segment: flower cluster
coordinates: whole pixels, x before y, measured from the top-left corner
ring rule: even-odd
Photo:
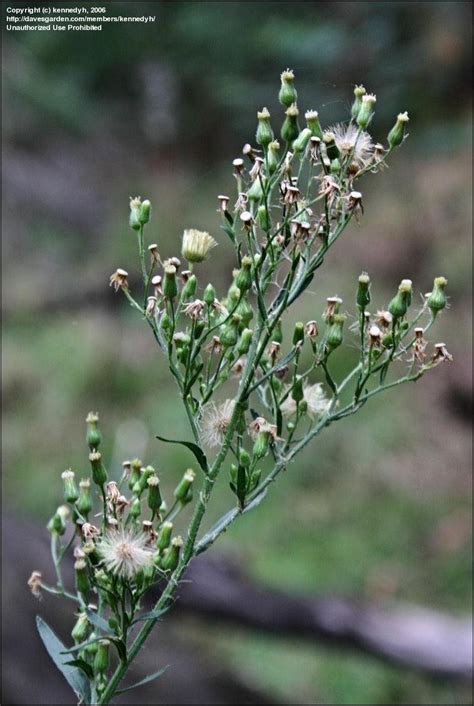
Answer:
[[[348,121],[323,128],[317,110],[306,110],[302,127],[294,74],[289,68],[282,73],[278,97],[284,112],[277,140],[268,108],[258,110],[255,145],[247,143],[232,163],[235,195],[217,195],[220,224],[227,246],[235,251],[235,264],[223,293],[200,277],[198,265],[208,258],[220,238],[193,228],[184,230],[180,248],[165,257],[157,243],[145,239],[151,224],[151,203],[138,197],[130,199],[130,225],[137,238],[142,283],[133,282],[121,267],[110,276],[110,282],[148,324],[176,383],[190,426],[191,441],[184,442],[203,471],[203,486],[193,500],[194,471],[188,468],[177,485],[170,508],[161,496],[159,477],[154,468],[137,460],[125,462],[122,476],[110,478],[99,449],[101,442],[97,413],[86,417],[91,477],[77,483],[70,468],[62,474],[65,504],[60,506],[48,524],[58,581],[56,587],[46,586],[39,571],[33,572],[28,585],[36,596],[44,590],[71,598],[79,604],[79,615],[72,634],[78,658],[74,667],[86,673],[96,703],[107,704],[159,615],[171,605],[176,587],[191,558],[207,549],[243,511],[259,504],[271,483],[324,428],[360,410],[370,398],[406,382],[414,381],[439,364],[453,359],[444,343],[430,343],[429,331],[447,304],[445,277],[436,277],[431,292],[415,304],[411,279],[403,279],[391,299],[372,309],[371,278],[363,271],[355,282],[353,300],[346,309],[340,296],[329,296],[314,309],[312,320],[291,322],[285,315],[306,290],[353,218],[359,222],[365,212],[358,180],[367,173],[380,173],[393,150],[405,142],[408,114],[400,113],[384,144],[371,135],[377,97],[356,85]],[[219,474],[228,472],[232,507],[206,536],[197,537]],[[162,580],[164,592],[128,651],[129,638],[147,588]],[[61,577],[60,563],[71,546],[75,557],[76,593],[67,592]],[[354,368],[341,380],[334,373],[333,359],[349,350],[358,352]],[[184,540],[174,533],[174,523],[189,503],[195,508]],[[108,672],[108,646],[119,645],[120,662],[112,677]],[[98,515],[93,515],[94,489],[102,507]]]

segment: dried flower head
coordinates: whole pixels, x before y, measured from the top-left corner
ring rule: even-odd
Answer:
[[[434,347],[434,353],[432,359],[432,364],[436,365],[444,361],[453,362],[453,356],[449,352],[447,348],[445,343],[437,343]]]
[[[365,131],[359,131],[353,122],[346,125],[340,123],[330,128],[335,142],[340,154],[343,159],[347,159],[350,157],[351,163],[360,169],[365,167],[372,161],[374,152],[374,146],[371,136]]]
[[[33,571],[28,581],[28,585],[34,597],[41,599],[42,576],[41,572],[37,571]]]
[[[102,558],[105,569],[110,572],[119,577],[129,580],[133,579],[140,571],[152,565],[153,558],[153,554],[150,550],[146,548],[149,538],[146,534],[142,533],[139,534],[130,530],[121,529],[113,532],[108,532],[105,536],[97,545],[98,554]]]
[[[330,402],[326,397],[321,383],[316,383],[312,385],[305,383],[303,386],[303,398],[307,406],[307,414],[311,419],[315,419],[325,414],[328,409]],[[295,417],[297,410],[297,402],[289,395],[281,405],[281,411],[283,416],[288,418]]]
[[[120,288],[124,289],[128,289],[128,273],[125,269],[118,268],[110,277],[110,286],[113,286],[116,293]]]
[[[196,319],[200,318],[205,308],[205,302],[201,300],[197,299],[187,304],[183,308],[183,313],[193,319]]]
[[[219,447],[223,442],[231,421],[235,406],[235,400],[228,399],[218,405],[212,402],[208,404],[204,407],[201,419],[199,424],[202,442],[210,447]]]
[[[87,522],[82,525],[82,533],[85,539],[88,540],[100,535],[100,530],[94,525],[90,523]]]
[[[217,245],[216,241],[209,233],[195,229],[186,229],[184,232],[182,242],[182,255],[188,262],[195,263],[200,263],[206,259],[211,249]]]

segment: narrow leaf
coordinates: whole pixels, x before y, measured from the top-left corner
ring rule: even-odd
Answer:
[[[163,615],[166,611],[164,608],[163,610],[151,611],[148,612],[134,619],[133,624],[134,624],[141,621],[153,620],[157,619]]]
[[[64,645],[41,617],[37,616],[36,621],[39,634],[49,655],[66,680],[80,700],[90,704],[90,689],[89,682],[81,671],[75,666],[66,665],[63,659],[62,654],[64,650]]]
[[[118,695],[126,692],[150,682],[162,675],[168,667],[168,665],[160,670],[146,677],[140,681],[132,685],[116,691],[115,693]]]
[[[64,655],[72,654],[81,650],[86,647],[95,643],[104,638],[100,636],[98,636],[91,639],[89,639],[70,648],[61,650],[61,654],[66,654]]]
[[[63,663],[66,665],[74,666],[83,671],[88,678],[92,680],[94,676],[93,670],[90,664],[89,664],[84,660],[79,658],[68,662]]]
[[[198,445],[192,442],[177,440],[168,439],[164,437],[158,435],[155,437],[166,443],[180,444],[186,447],[193,453],[201,468],[207,476],[208,473],[208,464],[207,459],[204,453]]]
[[[107,621],[102,618],[94,611],[87,608],[86,611],[87,617],[90,623],[91,623],[104,632],[106,636],[110,636],[110,627]]]

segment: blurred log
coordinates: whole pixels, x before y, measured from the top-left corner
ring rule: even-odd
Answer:
[[[374,605],[354,599],[334,596],[320,597],[291,594],[266,588],[253,582],[226,559],[206,556],[193,561],[186,576],[187,582],[181,587],[178,604],[180,611],[184,609],[249,628],[261,630],[285,637],[290,636],[338,647],[362,651],[379,659],[437,676],[470,680],[472,676],[472,625],[470,619],[455,618],[434,610],[412,605]]]

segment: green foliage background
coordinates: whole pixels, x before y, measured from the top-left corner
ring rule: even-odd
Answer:
[[[99,33],[10,33],[4,36],[4,500],[6,509],[45,523],[60,495],[59,473],[66,468],[85,469],[84,418],[89,409],[99,409],[112,468],[137,453],[158,468],[164,488],[171,490],[191,459],[185,452],[157,442],[153,435],[187,436],[187,428],[172,381],[144,325],[107,286],[108,275],[119,265],[139,280],[134,238],[127,225],[129,194],[151,198],[154,208],[150,233],[164,256],[178,255],[183,227],[207,228],[221,243],[197,273],[203,286],[211,279],[222,293],[230,280],[232,254],[219,227],[215,195],[235,189],[229,163],[254,134],[256,110],[268,104],[276,127],[278,76],[287,65],[295,70],[301,108],[317,108],[324,126],[347,118],[354,83],[361,82],[378,95],[375,136],[382,140],[399,110],[410,110],[410,139],[395,156],[389,171],[361,182],[366,211],[360,228],[353,225],[332,253],[324,272],[285,324],[320,317],[326,296],[338,293],[351,311],[358,273],[367,269],[374,283],[373,308],[385,305],[402,277],[412,277],[418,292],[429,291],[433,275],[447,275],[452,308],[440,318],[436,338],[446,341],[456,363],[440,367],[419,384],[373,402],[358,415],[329,429],[283,477],[259,511],[246,516],[222,541],[220,550],[232,552],[249,572],[266,584],[297,591],[338,593],[415,602],[464,615],[470,608],[470,448],[468,423],[470,356],[470,169],[469,36],[470,2],[113,2],[109,12],[157,15],[153,26],[109,25]],[[357,656],[236,631],[230,643],[224,628],[186,620],[179,629],[203,648],[285,703],[437,704],[470,702],[466,687],[437,682]],[[215,514],[233,500],[222,477]],[[348,364],[338,352],[340,371]]]

